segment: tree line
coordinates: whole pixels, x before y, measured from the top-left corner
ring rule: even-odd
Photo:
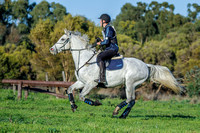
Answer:
[[[95,37],[101,37],[101,27],[96,26],[95,23],[82,16],[72,16],[63,5],[54,2],[50,3],[43,1],[37,4],[35,3],[29,3],[29,0],[16,0],[14,1],[6,0],[0,4],[0,79],[30,79],[45,80],[45,73],[48,72],[50,80],[61,80],[62,78],[61,71],[65,70],[67,81],[74,81],[74,65],[70,52],[65,52],[54,56],[49,53],[49,49],[60,37],[64,33],[62,29],[66,28],[72,31],[78,31],[89,36],[91,44],[95,42]],[[189,80],[192,72],[190,71],[199,71],[200,65],[200,11],[200,5],[193,3],[187,5],[188,15],[184,16],[174,13],[175,6],[166,2],[160,3],[154,1],[149,4],[138,2],[136,6],[128,3],[122,6],[121,11],[112,22],[116,29],[120,49],[120,53],[127,57],[134,57],[142,60],[146,63],[161,65],[167,66],[175,75],[177,78],[181,78],[184,83],[191,86],[190,81],[195,82],[193,89],[194,88],[200,88],[199,82],[195,83],[200,79],[199,74],[195,75],[195,80]]]

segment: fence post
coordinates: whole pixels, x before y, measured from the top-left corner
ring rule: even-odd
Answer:
[[[18,84],[18,100],[20,100],[22,96],[22,84],[21,80]]]
[[[56,87],[56,94],[60,94],[60,87]],[[56,96],[56,98],[60,98],[58,97]]]
[[[29,87],[25,87],[25,92],[24,92],[25,94],[25,98],[26,100],[29,94]]]
[[[62,71],[62,73],[63,81],[66,82],[66,76],[64,71]],[[63,89],[63,95],[64,95],[67,89],[65,86]]]
[[[14,83],[13,86],[13,93],[15,96],[16,92],[16,87],[17,87]]]

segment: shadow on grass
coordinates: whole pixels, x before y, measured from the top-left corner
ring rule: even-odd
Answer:
[[[195,116],[185,115],[149,115],[139,116],[141,115],[135,116],[130,116],[132,115],[128,116],[128,117],[135,118],[142,118],[146,119],[157,118],[173,118],[171,119],[175,118],[188,119],[196,119],[196,117]]]
[[[163,118],[161,119],[166,118],[175,119],[179,118],[178,119],[180,118],[183,119],[193,119],[191,120],[198,118],[194,116],[184,115],[143,115],[145,116],[139,115],[136,116],[130,115],[126,118],[130,117],[128,118],[140,118],[144,120],[147,120],[155,118]],[[119,116],[111,116],[111,118],[119,118],[120,114]]]

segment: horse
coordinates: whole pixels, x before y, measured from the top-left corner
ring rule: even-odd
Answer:
[[[55,55],[63,51],[69,50],[71,52],[73,60],[75,64],[75,74],[77,81],[67,89],[68,96],[71,106],[72,111],[75,112],[78,106],[75,103],[72,93],[74,89],[79,89],[83,88],[79,96],[80,100],[92,106],[97,106],[102,105],[98,100],[94,101],[85,97],[90,91],[99,84],[93,80],[98,78],[99,69],[98,65],[96,61],[97,55],[96,48],[89,44],[89,40],[87,36],[83,35],[79,32],[68,31],[66,28],[64,31],[64,35],[49,49],[51,54]],[[168,68],[164,66],[157,65],[147,64],[140,60],[135,58],[123,57],[123,68],[116,70],[110,71],[106,69],[106,82],[105,87],[115,87],[121,85],[125,85],[126,100],[117,105],[112,114],[114,116],[118,115],[119,111],[124,107],[128,105],[124,111],[119,118],[126,118],[130,112],[135,103],[135,91],[136,87],[144,82],[148,79],[154,82],[159,83],[169,88],[176,93],[179,94],[183,92],[183,88],[177,81]]]

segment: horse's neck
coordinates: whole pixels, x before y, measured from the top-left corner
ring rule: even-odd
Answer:
[[[91,58],[93,54],[92,51],[86,50],[82,50],[80,49],[85,49],[86,47],[86,42],[79,39],[77,38],[79,37],[76,37],[72,38],[71,46],[72,52],[71,50],[72,55],[75,65],[76,70],[80,68],[83,65]],[[79,50],[81,51],[78,51]]]

